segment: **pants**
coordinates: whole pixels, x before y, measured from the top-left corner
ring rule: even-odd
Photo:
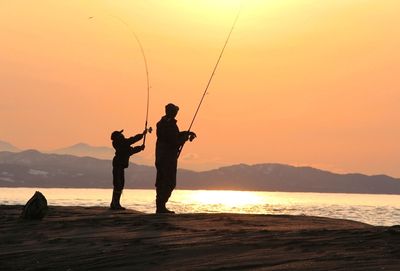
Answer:
[[[122,192],[123,188],[124,188],[125,178],[124,171],[124,167],[118,166],[114,166],[113,169],[112,174],[113,172],[113,183],[114,191],[118,192]]]
[[[156,185],[156,200],[157,206],[165,206],[165,204],[169,199],[172,193],[176,186],[177,160],[173,160],[166,163],[157,163],[156,166],[157,170]]]

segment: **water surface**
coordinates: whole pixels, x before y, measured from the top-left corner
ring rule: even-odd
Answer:
[[[331,193],[302,193],[268,192],[228,191],[202,190],[175,190],[167,206],[178,213],[217,213],[221,212],[230,213],[270,214],[308,215],[355,220],[374,225],[383,225],[388,226],[400,224],[400,195],[343,194]],[[109,206],[112,190],[108,189],[26,188],[0,188],[0,204],[25,204],[35,191],[40,191],[46,196],[49,205],[68,206]],[[125,207],[147,213],[154,213],[155,207],[155,190],[125,189],[121,202]]]

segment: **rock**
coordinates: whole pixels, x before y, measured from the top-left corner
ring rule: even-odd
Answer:
[[[47,201],[45,197],[41,192],[37,191],[36,191],[34,195],[29,200],[24,207],[23,210],[21,217],[24,219],[41,219],[47,214],[48,208]]]

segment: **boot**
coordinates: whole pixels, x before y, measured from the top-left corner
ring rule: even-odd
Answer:
[[[124,210],[127,208],[122,207],[120,204],[120,199],[122,192],[123,191],[115,191],[114,189],[112,197],[112,201],[110,205],[110,209],[113,210]]]
[[[174,214],[175,214],[175,212],[166,208],[160,212],[157,213],[159,213]]]
[[[157,200],[156,203],[156,214],[174,214],[175,212],[168,209],[167,209],[165,205],[167,203]]]

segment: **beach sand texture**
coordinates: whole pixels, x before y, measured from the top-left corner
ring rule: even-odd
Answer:
[[[0,209],[0,270],[281,270],[363,270],[391,270],[396,271],[400,270],[400,226],[386,227],[377,227],[353,221],[306,216],[226,214],[189,214],[167,215],[144,214],[131,210],[116,212],[100,207],[62,207],[50,206],[48,215],[41,221],[26,221],[19,219],[23,206],[10,206],[2,205]]]

